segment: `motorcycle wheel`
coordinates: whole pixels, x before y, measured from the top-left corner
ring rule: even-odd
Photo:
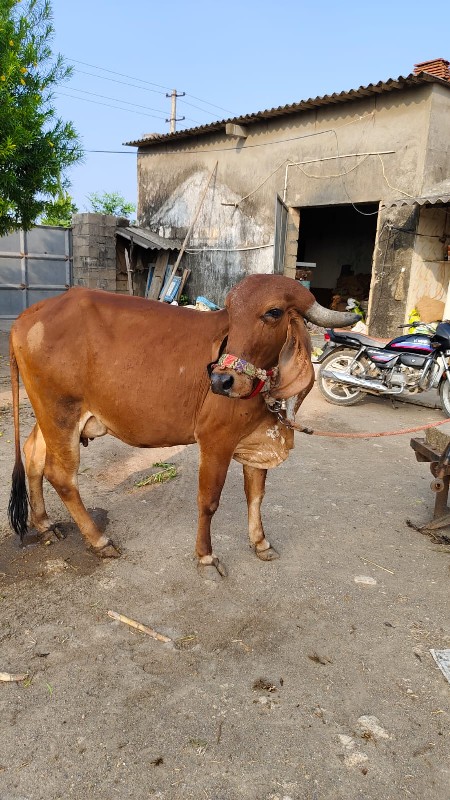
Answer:
[[[349,366],[355,356],[355,350],[339,350],[338,352],[332,353],[321,363],[317,378],[317,383],[319,390],[327,401],[333,404],[344,406],[350,406],[359,402],[365,397],[366,393],[354,387],[341,384],[334,380],[328,379],[323,377],[322,373],[324,369],[332,369],[336,371],[348,371]],[[360,362],[356,362],[352,368],[352,374],[362,377],[365,373],[364,365]]]
[[[440,397],[442,409],[446,416],[446,417],[450,417],[450,384],[448,380],[444,377],[440,385],[439,390]]]

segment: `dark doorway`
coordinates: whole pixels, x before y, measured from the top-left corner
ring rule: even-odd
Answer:
[[[359,205],[360,213],[352,205],[306,208],[300,209],[300,223],[297,260],[297,264],[300,277],[307,277],[310,281],[311,290],[321,304],[327,307],[338,307],[340,296],[343,304],[351,296],[367,305],[369,296],[373,254],[376,232],[378,204]]]

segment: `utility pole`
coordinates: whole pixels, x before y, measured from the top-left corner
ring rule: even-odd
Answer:
[[[170,94],[166,93],[166,97],[171,97],[171,115],[169,119],[166,119],[166,122],[170,122],[170,133],[174,133],[176,129],[176,121],[182,121],[186,118],[184,116],[179,118],[176,117],[176,103],[177,97],[183,97],[186,93],[184,92],[177,94],[177,90],[174,88]]]

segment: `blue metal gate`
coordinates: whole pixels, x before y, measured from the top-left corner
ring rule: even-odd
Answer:
[[[38,226],[28,231],[19,231],[0,238],[0,320],[13,320],[25,309],[34,303],[61,293],[72,285],[72,230],[66,228],[47,226]]]

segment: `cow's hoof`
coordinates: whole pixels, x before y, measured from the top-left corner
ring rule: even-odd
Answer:
[[[111,539],[108,539],[106,543],[102,546],[98,548],[91,548],[95,555],[101,558],[119,558],[121,554],[119,549],[115,547]]]
[[[64,540],[66,538],[66,534],[61,529],[58,525],[54,524],[50,530],[51,530],[56,538],[56,539],[60,540]]]
[[[264,561],[272,561],[280,558],[279,553],[271,546],[264,550],[256,550],[256,554],[258,558]]]
[[[206,565],[198,564],[198,570],[199,574],[203,580],[217,582],[221,581],[221,575],[218,571],[215,566],[211,565]]]
[[[38,532],[38,536],[40,540],[43,544],[48,545],[52,544],[56,541],[62,540],[66,538],[66,535],[57,524],[53,524],[44,531]]]
[[[204,561],[199,560],[197,566],[200,575],[206,580],[218,581],[223,577],[227,577],[227,570],[217,557],[213,556],[206,556]]]

